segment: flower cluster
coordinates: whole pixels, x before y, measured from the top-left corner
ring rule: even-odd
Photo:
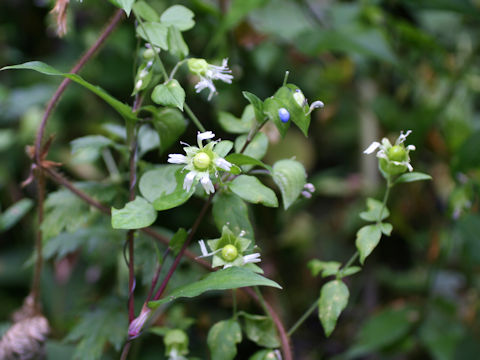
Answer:
[[[186,164],[183,170],[188,170],[184,180],[183,189],[189,192],[195,181],[200,181],[207,194],[214,193],[215,189],[210,176],[218,177],[218,171],[230,171],[232,164],[223,158],[215,152],[215,147],[218,141],[211,141],[204,146],[202,141],[214,138],[215,134],[210,131],[202,133],[198,132],[197,137],[198,146],[191,146],[187,144],[184,148],[186,155],[180,154],[169,154],[168,162],[175,164]]]
[[[409,145],[405,147],[404,143],[407,137],[412,131],[408,129],[407,133],[401,132],[394,145],[393,146],[387,138],[383,138],[381,143],[375,141],[363,152],[366,154],[370,154],[379,149],[376,155],[379,159],[379,164],[380,168],[385,174],[392,175],[398,175],[405,172],[408,168],[408,171],[413,171],[413,168],[410,163],[409,151],[415,150],[415,145]]]
[[[213,256],[212,267],[217,267],[222,266],[226,268],[234,266],[242,266],[249,263],[256,263],[261,261],[260,257],[260,253],[244,254],[247,252],[252,241],[243,237],[244,233],[242,231],[238,237],[233,234],[227,226],[224,226],[222,230],[222,236],[218,239],[208,240],[207,242],[212,252],[208,252],[204,241],[200,239],[199,243],[202,254],[202,257]]]
[[[198,94],[204,89],[208,88],[210,92],[207,100],[211,100],[212,96],[216,93],[216,88],[213,82],[215,80],[220,80],[226,83],[231,84],[233,77],[232,72],[228,67],[228,59],[223,59],[221,67],[207,63],[204,59],[193,58],[188,60],[188,66],[190,71],[200,77],[200,81],[195,85],[195,89]]]

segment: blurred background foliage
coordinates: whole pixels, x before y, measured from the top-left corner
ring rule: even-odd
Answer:
[[[218,111],[227,111],[239,117],[247,103],[240,93],[244,89],[264,98],[273,94],[282,82],[285,71],[290,70],[290,82],[299,85],[310,100],[321,99],[326,105],[323,111],[314,112],[309,138],[292,128],[283,140],[267,127],[266,132],[272,142],[265,161],[294,156],[304,164],[317,190],[312,199],[299,201],[290,210],[251,207],[251,213],[266,275],[283,285],[284,291],[268,290],[265,295],[279,311],[286,324],[291,325],[317,296],[323,280],[311,276],[306,265],[311,258],[344,261],[353,253],[355,233],[362,223],[358,216],[366,195],[379,196],[383,192],[375,158],[361,154],[368,144],[385,136],[395,139],[400,130],[414,130],[407,142],[417,147],[411,159],[415,169],[432,175],[434,180],[396,187],[389,205],[394,231],[391,237],[384,238],[361,274],[347,279],[352,298],[333,335],[327,340],[315,315],[293,336],[292,343],[297,359],[478,359],[480,348],[479,306],[480,296],[480,225],[479,202],[480,170],[480,21],[479,0],[362,0],[354,1],[320,0],[193,0],[180,2],[153,0],[148,3],[160,12],[174,3],[181,3],[195,12],[196,27],[184,34],[192,56],[218,61],[228,56],[235,78],[233,85],[219,85],[219,95],[209,102],[193,93],[193,83],[184,70],[179,73],[192,108],[205,126],[227,140],[218,123]],[[66,190],[49,181],[45,233],[45,267],[42,284],[44,309],[53,329],[47,347],[50,359],[85,358],[116,358],[126,334],[127,273],[122,254],[124,232],[111,230],[109,219],[80,202]],[[61,80],[26,71],[0,73],[0,316],[2,329],[8,326],[9,316],[22,302],[30,287],[33,241],[36,227],[35,186],[19,187],[28,176],[31,163],[24,148],[32,143],[46,103]],[[63,163],[62,171],[89,193],[109,205],[120,206],[126,199],[126,163],[117,152],[94,145],[72,155],[70,142],[78,137],[98,134],[112,138],[122,137],[121,119],[97,97],[73,83],[64,94],[46,130],[56,136],[48,158]],[[115,8],[109,1],[71,1],[68,13],[68,33],[62,40],[55,36],[55,24],[50,13],[54,1],[3,0],[0,4],[0,66],[41,60],[67,72],[96,38]],[[83,77],[131,105],[137,42],[131,18],[120,25],[94,59],[80,72]],[[181,302],[165,310],[157,325],[189,329],[191,354],[205,359],[206,330],[215,322],[228,316],[231,303],[228,294]],[[188,205],[161,213],[156,224],[165,235],[192,224],[202,202],[194,199]],[[136,243],[139,284],[149,284],[160,247],[140,235]],[[151,333],[136,343],[131,358],[160,359],[164,351],[161,339]],[[173,280],[172,288],[187,281],[201,270],[186,261]],[[157,146],[146,150],[141,166],[166,162],[166,153]],[[205,238],[218,236],[210,219],[200,229]],[[242,343],[238,359],[249,358],[253,343]],[[182,140],[192,141],[196,130],[190,122]],[[117,161],[118,173],[108,167],[111,158]],[[240,307],[253,307],[246,298],[240,298]],[[165,58],[168,68],[176,60]]]

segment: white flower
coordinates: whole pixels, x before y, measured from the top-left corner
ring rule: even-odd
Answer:
[[[215,80],[220,80],[226,83],[230,84],[233,78],[232,71],[228,67],[228,59],[223,59],[221,67],[207,63],[204,59],[197,59],[193,58],[188,60],[188,64],[190,71],[199,76],[201,80],[195,85],[195,89],[197,93],[198,93],[205,89],[209,89],[210,92],[207,100],[211,100],[212,96],[216,93],[216,88],[213,82]]]
[[[208,245],[212,252],[208,251],[204,240],[200,240],[199,244],[202,255],[198,257],[200,258],[213,256],[212,266],[214,267],[223,266],[224,269],[234,266],[243,266],[249,263],[256,263],[261,262],[260,253],[244,254],[252,250],[249,248],[252,241],[241,236],[236,236],[229,230],[227,226],[224,226],[222,230],[222,236],[218,239],[208,240]]]
[[[375,155],[380,159],[380,168],[386,173],[392,175],[397,175],[404,172],[406,170],[413,171],[413,168],[410,163],[409,152],[415,150],[415,145],[410,145],[406,146],[403,144],[408,136],[413,131],[409,130],[405,133],[402,130],[394,145],[393,146],[387,138],[382,139],[381,143],[374,141],[364,151],[365,154],[370,154],[379,149]]]
[[[185,164],[184,170],[189,170],[184,179],[183,189],[189,192],[195,181],[199,181],[203,187],[207,194],[215,193],[215,189],[210,176],[218,177],[218,171],[230,171],[232,164],[221,157],[215,151],[215,146],[218,141],[212,141],[204,146],[202,141],[214,138],[215,134],[211,131],[207,131],[202,133],[198,132],[197,137],[198,146],[190,146],[187,144],[184,148],[186,155],[180,154],[169,154],[168,162],[174,164]]]

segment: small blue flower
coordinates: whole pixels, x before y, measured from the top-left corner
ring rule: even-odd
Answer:
[[[287,123],[288,122],[290,118],[290,114],[287,109],[283,108],[281,108],[278,110],[278,114],[280,119],[283,123]]]

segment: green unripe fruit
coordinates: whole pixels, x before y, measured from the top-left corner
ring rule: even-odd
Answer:
[[[407,156],[407,152],[404,146],[399,145],[395,145],[388,149],[387,154],[388,158],[392,161],[396,161],[400,162],[408,160]]]
[[[194,166],[199,170],[206,170],[209,166],[211,162],[210,156],[206,153],[202,151],[203,152],[199,152],[194,156],[193,161]]]
[[[200,75],[205,75],[205,74],[208,69],[208,64],[204,59],[192,58],[193,59],[189,59],[187,63],[190,71],[195,74]]]
[[[221,252],[222,258],[226,261],[231,261],[235,260],[238,256],[238,252],[237,248],[233,245],[229,244],[229,245],[224,246]]]
[[[390,162],[385,159],[381,158],[379,162],[380,167],[382,171],[390,175],[398,175],[403,173],[408,170],[406,165],[396,164]]]
[[[149,48],[143,52],[143,57],[145,60],[149,60],[153,59],[155,55],[155,51],[153,49]]]

